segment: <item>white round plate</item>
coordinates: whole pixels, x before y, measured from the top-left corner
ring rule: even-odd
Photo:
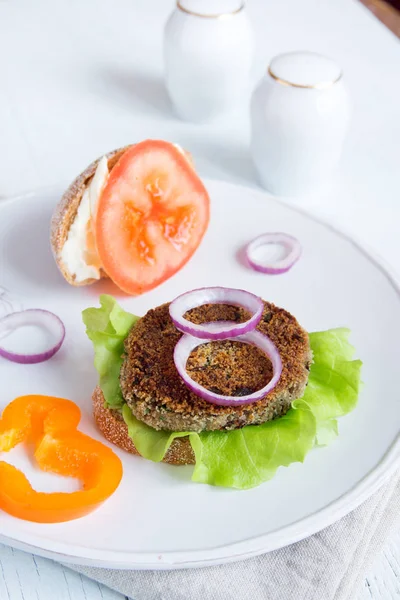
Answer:
[[[364,364],[362,376],[364,384],[357,409],[339,422],[340,436],[330,446],[313,450],[303,463],[280,469],[273,480],[248,491],[229,490],[191,483],[191,468],[155,464],[116,450],[124,463],[124,477],[120,488],[100,509],[85,518],[63,524],[47,525],[24,522],[0,512],[0,541],[60,560],[118,568],[168,569],[228,562],[278,548],[313,534],[347,513],[373,493],[398,466],[400,452],[398,439],[400,420],[398,381],[399,367],[400,309],[399,289],[382,266],[352,241],[323,224],[255,190],[209,180],[208,184],[213,207],[210,226],[202,245],[190,262],[176,275],[155,290],[137,298],[124,297],[108,282],[82,288],[69,287],[56,269],[49,246],[49,221],[61,190],[52,190],[0,202],[0,283],[15,308],[38,307],[55,311],[65,322],[67,336],[61,351],[49,362],[25,367],[0,359],[0,409],[17,396],[33,392],[69,398],[80,405],[83,415],[80,429],[101,440],[91,417],[91,394],[97,379],[93,364],[93,353],[81,320],[81,309],[97,305],[100,292],[117,294],[125,308],[139,315],[191,288],[214,285],[245,288],[291,311],[308,331],[344,326],[351,328],[351,340]],[[240,250],[245,243],[264,231],[284,231],[297,237],[303,245],[303,256],[289,273],[271,277],[252,271],[241,263]],[[38,472],[20,447],[0,457],[22,467],[36,488],[45,491],[77,489],[77,482]]]

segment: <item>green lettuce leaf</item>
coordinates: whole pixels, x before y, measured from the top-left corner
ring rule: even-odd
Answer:
[[[306,455],[313,446],[316,433],[316,424],[315,417],[305,403],[299,401],[296,407],[289,410],[287,414],[280,418],[257,426],[247,426],[242,429],[226,432],[204,432],[199,435],[202,449],[194,447],[196,458],[196,465],[192,477],[194,481],[220,486],[244,489],[253,487],[272,478],[275,474],[278,467],[287,466],[294,462],[303,462]]]
[[[192,481],[227,487],[242,489],[253,487],[273,477],[279,466],[287,466],[293,462],[302,462],[309,450],[313,447],[316,433],[316,421],[308,406],[300,400],[295,408],[279,419],[257,426],[249,426],[239,430],[224,432],[175,432],[157,431],[137,419],[126,404],[123,408],[123,416],[128,428],[129,434],[139,452],[144,458],[157,462],[162,460],[174,439],[189,436],[196,460]]]
[[[313,351],[314,362],[311,368],[309,380],[303,399],[307,402],[316,418],[317,422],[317,444],[325,445],[338,435],[338,427],[336,418],[346,415],[354,409],[357,403],[360,385],[360,374],[362,364],[360,360],[351,360],[354,353],[354,349],[348,340],[350,331],[344,327],[322,332],[310,333],[310,344]]]
[[[138,420],[133,414],[126,403],[121,411],[128,428],[129,435],[134,442],[136,448],[143,458],[156,462],[160,462],[164,457],[174,439],[189,436],[197,436],[198,434],[191,432],[180,432],[158,431]]]
[[[110,407],[121,408],[131,438],[142,456],[156,462],[161,461],[175,438],[189,436],[196,460],[192,479],[197,482],[240,489],[251,488],[272,478],[279,467],[289,465],[294,462],[303,462],[307,454],[315,444],[326,445],[339,433],[336,418],[349,413],[357,403],[360,382],[361,360],[351,360],[354,350],[348,341],[349,331],[345,328],[310,334],[310,342],[314,357],[314,361],[311,367],[308,385],[302,399],[296,400],[286,415],[264,424],[227,432],[173,432],[157,431],[135,418],[128,406],[123,404],[118,378],[123,344],[121,339],[120,353],[116,352],[112,343],[105,344],[105,338],[98,335],[124,338],[137,319],[122,311],[112,298],[102,296],[101,301],[102,309],[88,309],[84,318],[88,333],[94,344],[96,355],[95,363],[100,375],[100,384]]]
[[[123,310],[114,298],[108,295],[100,295],[100,308],[89,308],[83,311],[82,316],[86,328],[86,332],[94,347],[95,355],[94,365],[99,374],[99,384],[103,392],[107,407],[117,409],[122,409],[124,402],[119,383],[119,376],[124,348],[124,341],[133,325],[137,322],[139,318]]]

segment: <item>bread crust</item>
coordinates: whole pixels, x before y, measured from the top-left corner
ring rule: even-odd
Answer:
[[[75,275],[71,274],[63,263],[61,256],[62,250],[68,236],[69,230],[75,218],[83,195],[94,175],[97,167],[103,155],[89,165],[71,184],[63,195],[52,216],[50,234],[50,239],[52,251],[57,265],[61,273],[68,283],[75,286],[79,286],[91,284],[99,280],[96,279],[88,279],[78,282],[75,279]],[[105,155],[108,160],[108,166],[110,172],[120,158],[131,145],[110,152]],[[102,269],[100,272],[100,278],[108,278],[107,274]]]
[[[97,427],[108,441],[128,452],[135,455],[140,455],[134,444],[128,434],[128,429],[121,415],[118,411],[110,409],[105,406],[105,400],[101,389],[98,385],[94,390],[92,398],[94,416]],[[194,454],[188,437],[176,438],[172,443],[163,460],[163,462],[175,465],[195,464],[195,459]]]

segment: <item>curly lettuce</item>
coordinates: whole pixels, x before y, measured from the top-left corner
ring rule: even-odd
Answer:
[[[123,310],[114,298],[108,295],[101,295],[100,300],[100,308],[87,308],[82,313],[83,321],[86,326],[86,333],[93,344],[95,355],[94,365],[99,375],[99,384],[102,390],[108,407],[114,409],[121,409],[125,403],[119,386],[119,376],[124,348],[124,341],[128,333],[139,318]]]

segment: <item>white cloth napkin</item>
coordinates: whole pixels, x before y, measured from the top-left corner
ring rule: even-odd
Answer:
[[[172,571],[125,571],[66,565],[93,579],[102,583],[134,600],[334,600],[355,600],[361,590],[362,580],[372,561],[400,520],[400,473],[398,473],[365,503],[338,522],[307,539],[282,549],[238,563],[200,569]]]

